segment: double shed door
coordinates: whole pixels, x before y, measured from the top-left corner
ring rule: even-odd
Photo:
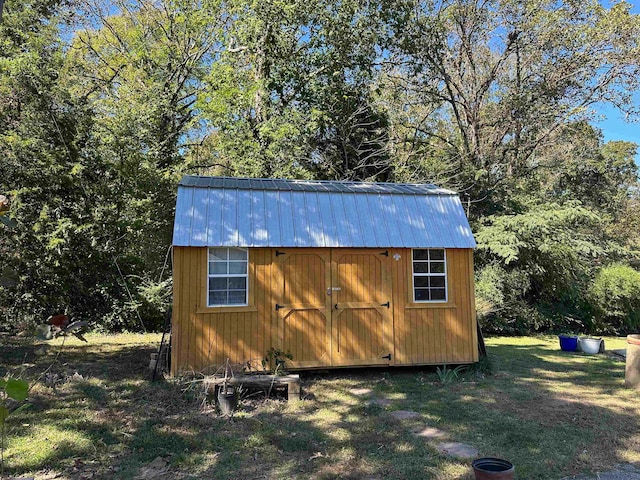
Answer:
[[[390,364],[393,344],[390,263],[388,251],[376,249],[278,249],[273,252],[273,260],[276,267],[275,282],[275,314],[278,325],[277,343],[282,350],[293,355],[292,366],[299,368],[322,366],[336,366]]]

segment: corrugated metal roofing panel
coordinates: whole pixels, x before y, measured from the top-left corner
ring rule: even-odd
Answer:
[[[430,247],[475,248],[475,242],[459,198],[451,192],[431,185],[401,184],[371,184],[352,182],[312,182],[260,179],[238,179],[222,177],[185,177],[179,186],[174,229],[174,246],[296,247],[383,247],[426,248]]]
[[[262,179],[246,178],[223,177],[184,176],[179,185],[203,188],[223,188],[247,190],[258,190],[323,191],[355,193],[402,193],[410,195],[454,195],[454,192],[436,186],[432,184],[401,184],[378,182],[329,181],[309,180]]]

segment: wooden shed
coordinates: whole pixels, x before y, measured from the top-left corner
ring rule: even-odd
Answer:
[[[172,373],[216,370],[228,358],[235,363],[261,360],[272,347],[294,356],[287,366],[298,369],[381,365],[385,366],[470,363],[478,360],[474,294],[473,249],[476,245],[460,200],[454,192],[426,184],[363,183],[185,176],[179,184],[174,228],[173,261]]]

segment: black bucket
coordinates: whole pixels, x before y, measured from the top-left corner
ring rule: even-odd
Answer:
[[[488,458],[481,458],[473,461],[472,465],[476,480],[514,480],[514,465],[505,460],[496,458]]]
[[[238,392],[235,387],[231,386],[224,386],[219,389],[217,397],[221,415],[226,416],[231,416],[237,406],[238,400]]]

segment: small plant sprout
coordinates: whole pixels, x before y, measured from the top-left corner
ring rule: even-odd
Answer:
[[[454,369],[450,369],[445,363],[442,368],[437,367],[437,374],[440,382],[444,385],[451,383],[459,378],[459,374],[463,372],[467,369],[467,365],[460,365]]]

